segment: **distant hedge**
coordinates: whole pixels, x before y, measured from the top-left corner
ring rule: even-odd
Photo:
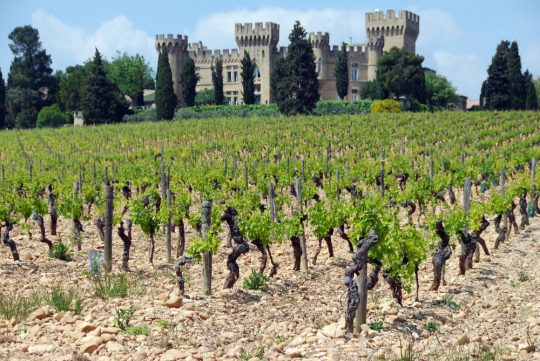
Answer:
[[[173,120],[196,119],[203,119],[237,117],[279,116],[280,113],[276,104],[260,105],[246,105],[230,106],[224,105],[218,106],[214,105],[179,108],[175,113]],[[328,101],[319,101],[314,110],[314,115],[343,115],[364,114],[369,113],[373,102],[368,99],[349,102],[347,101],[334,100]],[[134,114],[124,116],[123,121],[128,122],[157,121],[157,115],[155,109],[149,109],[144,111],[139,111]]]

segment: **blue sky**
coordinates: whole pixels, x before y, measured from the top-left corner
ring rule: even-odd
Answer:
[[[12,57],[8,45],[8,34],[17,26],[31,24],[39,30],[43,45],[52,57],[54,69],[63,69],[67,66],[80,63],[91,56],[96,46],[110,59],[117,50],[143,54],[154,68],[157,60],[153,43],[154,35],[160,33],[188,34],[190,42],[201,41],[210,48],[235,48],[234,35],[234,22],[274,21],[281,24],[280,46],[287,46],[287,35],[297,18],[308,31],[329,31],[331,43],[337,45],[352,38],[353,42],[365,42],[364,12],[379,9],[411,10],[420,15],[420,34],[417,44],[417,52],[426,58],[424,64],[450,79],[457,87],[459,92],[476,99],[497,44],[504,39],[518,41],[524,69],[528,67],[535,77],[540,76],[540,0],[507,1],[499,0],[476,0],[431,1],[425,0],[393,1],[319,1],[242,1],[238,0],[220,1],[199,0],[194,2],[166,0],[157,1],[121,0],[95,0],[89,1],[67,0],[0,0],[0,67],[6,79]]]

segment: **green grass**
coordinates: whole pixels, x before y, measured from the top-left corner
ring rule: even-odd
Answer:
[[[383,330],[384,322],[382,321],[377,321],[379,322],[375,322],[369,323],[369,327],[370,329],[375,331],[380,332]]]
[[[59,287],[56,287],[51,290],[48,300],[48,304],[54,308],[57,313],[63,311],[65,312],[70,311],[77,315],[81,314],[82,310],[82,305],[83,299],[81,295],[77,290],[73,289],[67,291]]]
[[[244,279],[243,288],[249,290],[259,290],[265,292],[269,291],[268,290],[268,277],[254,269],[253,268],[251,273],[248,277]]]
[[[126,327],[124,331],[125,331],[126,334],[138,336],[136,335],[147,335],[149,334],[149,330],[148,326],[144,325],[140,326],[130,326]]]
[[[435,303],[439,305],[445,305],[451,308],[456,310],[460,309],[460,308],[459,304],[454,301],[453,301],[452,297],[448,296],[444,296],[441,300],[437,300]]]
[[[424,323],[424,327],[431,332],[439,331],[440,329],[440,324],[432,321],[431,321]]]
[[[23,295],[0,292],[0,315],[7,320],[15,319],[17,323],[24,321],[30,314],[42,305],[46,303],[47,299],[46,295],[42,293],[34,292],[28,296],[21,296]]]
[[[97,297],[105,299],[110,298],[124,298],[128,296],[130,285],[128,281],[128,276],[124,273],[119,274],[107,275],[103,276],[99,274],[94,275],[89,277],[93,281],[94,289],[94,293]]]

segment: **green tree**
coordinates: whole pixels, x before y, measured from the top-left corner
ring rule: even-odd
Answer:
[[[212,64],[211,72],[212,70],[212,80],[214,91],[214,101],[216,105],[223,105],[224,103],[223,77],[223,63],[222,59],[217,59],[216,61],[215,68]]]
[[[195,103],[197,106],[206,105],[210,105],[215,103],[215,91],[210,88],[206,88],[196,93]]]
[[[5,101],[6,103],[5,85],[1,69],[0,70],[0,129],[6,128],[5,127],[5,116],[6,110]]]
[[[65,73],[59,78],[59,84],[58,101],[62,109],[73,111],[81,109],[81,100],[83,97],[84,90],[87,80],[87,71],[85,67],[80,65],[67,67]]]
[[[177,104],[177,98],[174,92],[171,67],[169,63],[167,51],[164,48],[160,53],[158,59],[158,63],[156,79],[156,87],[155,96],[157,119],[162,119],[169,120],[173,118],[175,109]]]
[[[342,43],[341,51],[338,57],[335,70],[336,86],[337,91],[338,95],[341,99],[345,99],[348,93],[349,82],[348,61],[347,45],[344,43]]]
[[[533,82],[537,96],[538,101],[537,102],[540,106],[540,76],[533,81]]]
[[[142,55],[137,54],[133,56],[130,56],[124,53],[117,52],[117,55],[112,60],[108,66],[108,73],[109,77],[116,85],[122,95],[127,95],[132,99],[133,105],[144,105],[143,92],[145,88],[153,82],[153,71]]]
[[[289,36],[290,42],[284,64],[279,65],[281,69],[274,73],[275,88],[275,99],[281,113],[286,115],[303,114],[307,114],[311,113],[320,97],[318,90],[318,82],[313,51],[311,43],[307,40],[305,31],[297,20]]]
[[[256,99],[255,96],[254,73],[256,67],[249,54],[246,50],[244,56],[241,61],[241,70],[242,84],[243,92],[242,92],[244,104],[255,104]]]
[[[536,90],[535,85],[532,79],[532,73],[531,75],[528,70],[524,73],[525,91],[526,91],[524,108],[528,110],[537,110],[539,106],[538,95]]]
[[[193,59],[189,57],[187,57],[183,64],[181,71],[181,84],[184,101],[186,106],[191,107],[195,105],[196,90],[196,86],[199,79],[197,73],[196,75],[195,63]]]
[[[36,125],[37,128],[50,127],[58,127],[62,126],[71,122],[71,117],[65,112],[61,110],[58,104],[52,104],[54,105],[43,107],[38,115]]]
[[[382,99],[383,95],[382,89],[380,83],[376,80],[372,80],[367,82],[363,85],[363,86],[361,90],[362,96],[365,99],[370,99],[375,100]]]
[[[102,57],[97,48],[93,59],[89,66],[87,78],[87,84],[83,92],[81,102],[81,107],[86,124],[99,124],[116,122],[121,119],[127,109],[126,105],[118,95],[118,92],[113,83],[108,79],[105,66]]]
[[[286,74],[286,58],[279,58],[274,63],[271,75],[271,97],[270,101],[273,103],[277,102],[278,87],[284,85],[281,80],[285,78]]]
[[[502,41],[497,47],[496,52],[488,69],[488,77],[486,82],[484,106],[488,109],[492,109],[503,110],[511,108],[510,83],[508,76],[508,70],[507,57],[509,45],[510,45],[508,41]]]
[[[426,101],[432,110],[435,107],[446,107],[448,103],[457,101],[457,91],[450,81],[443,76],[439,75],[432,71],[425,71],[426,91]]]
[[[37,115],[42,107],[51,103],[53,96],[52,91],[54,87],[54,78],[52,77],[51,58],[42,47],[38,30],[30,26],[15,27],[8,37],[12,41],[9,45],[14,57],[11,64],[8,77],[6,97],[7,107],[7,118],[6,122],[8,127],[30,128],[35,126]]]
[[[518,45],[515,41],[510,44],[508,49],[507,56],[508,75],[510,98],[510,107],[517,110],[524,109],[525,105],[526,91],[526,84],[521,69],[521,61],[519,53]]]
[[[383,98],[393,97],[397,99],[403,97],[416,100],[420,102],[425,102],[425,81],[424,70],[422,66],[424,57],[395,47],[386,54],[379,58],[377,72],[377,79],[382,89]]]

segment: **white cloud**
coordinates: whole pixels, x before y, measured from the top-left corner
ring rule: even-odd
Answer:
[[[96,47],[109,59],[116,54],[116,51],[127,52],[131,54],[139,53],[152,63],[155,57],[154,39],[142,30],[136,29],[134,25],[126,16],[122,15],[101,23],[95,30],[90,30],[65,23],[54,16],[42,10],[37,10],[32,15],[32,25],[38,29],[43,46],[51,54],[54,68],[62,69],[70,65],[79,64],[93,56]]]
[[[525,49],[522,56],[522,67],[524,72],[527,68],[532,73],[535,78],[540,77],[540,44],[533,44]]]
[[[417,43],[418,52],[422,54],[426,50],[430,50],[434,47],[442,46],[450,44],[459,39],[460,33],[460,29],[452,16],[445,12],[434,9],[419,11],[420,19],[420,31]]]
[[[265,22],[270,21],[280,24],[280,45],[285,46],[288,42],[288,36],[295,21],[299,20],[306,31],[311,32],[321,31],[330,33],[330,43],[337,46],[343,41],[350,42],[350,36],[355,43],[365,42],[365,10],[342,10],[329,8],[320,10],[289,10],[277,7],[263,7],[256,10],[241,8],[225,12],[213,13],[198,20],[193,31],[188,34],[190,43],[200,41],[211,49],[237,48],[234,35],[235,23],[254,22]]]
[[[481,61],[480,57],[474,54],[456,54],[444,51],[436,51],[434,55],[437,71],[442,75],[446,76],[457,88],[459,93],[475,99],[479,97],[481,85],[486,76],[486,65]]]

